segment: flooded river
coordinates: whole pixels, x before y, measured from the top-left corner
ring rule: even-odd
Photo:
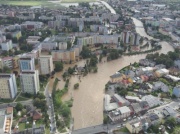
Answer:
[[[109,76],[131,63],[138,62],[140,59],[145,58],[146,54],[140,54],[142,55],[128,56],[124,56],[121,58],[113,61],[100,63],[98,65],[98,72],[94,74],[89,74],[81,79],[81,83],[79,80],[77,76],[72,76],[70,80],[70,84],[68,93],[64,95],[62,99],[64,101],[68,100],[72,98],[74,99],[73,103],[73,107],[71,108],[72,114],[73,119],[74,117],[74,129],[78,129],[92,126],[100,124],[104,123],[103,122],[103,105],[104,89],[105,85],[109,80]],[[162,46],[162,49],[158,52],[162,53],[166,53],[169,51],[173,51],[173,48],[166,42],[161,42]],[[137,32],[141,35],[151,39],[152,37],[148,36],[143,29],[144,28],[136,28]],[[79,89],[75,90],[74,91],[73,87],[75,83],[79,83],[80,84]],[[64,82],[60,80],[59,85],[59,89],[60,89],[64,86]],[[83,60],[75,64],[79,65],[84,65],[85,61],[86,60]],[[133,19],[135,23],[135,24],[139,25],[139,21]],[[54,77],[60,77],[61,75],[62,74],[58,74]]]
[[[72,96],[74,100],[73,102],[73,106],[71,110],[72,112],[72,116],[74,119],[74,129],[77,129],[91,126],[101,124],[103,121],[103,105],[104,89],[105,85],[109,80],[109,76],[116,72],[122,68],[130,64],[131,63],[138,62],[139,60],[140,59],[145,58],[146,54],[141,54],[143,55],[129,56],[124,56],[121,58],[113,61],[101,63],[98,64],[98,72],[94,74],[89,74],[81,79],[81,83],[79,80],[77,76],[73,76],[70,81],[70,86],[68,94],[66,94],[63,98],[63,100],[69,100]],[[168,43],[164,42],[162,42],[163,46],[160,52],[165,53],[169,52],[167,51],[172,51],[173,49]],[[73,89],[73,85],[78,82],[80,83],[79,89],[75,90]],[[81,61],[81,62],[77,64],[84,64],[85,61]]]

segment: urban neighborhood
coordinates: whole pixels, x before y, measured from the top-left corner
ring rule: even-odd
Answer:
[[[27,0],[19,2],[8,0],[6,1],[0,1],[0,134],[111,134],[142,134],[149,133],[176,134],[180,133],[180,1],[176,0],[107,0],[103,1],[99,0],[89,0],[31,1]]]

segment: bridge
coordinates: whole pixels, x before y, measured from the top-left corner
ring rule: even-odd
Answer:
[[[89,127],[76,130],[72,131],[72,134],[94,134],[104,132],[108,133],[107,132],[107,126],[103,125],[96,125],[98,126]]]

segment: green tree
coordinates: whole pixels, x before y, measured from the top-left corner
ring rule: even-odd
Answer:
[[[77,84],[74,84],[74,89],[78,89],[79,87],[79,83],[75,83]]]
[[[177,123],[175,118],[171,117],[169,117],[165,122],[165,124],[172,126],[176,126]]]
[[[11,69],[6,66],[4,66],[3,71],[5,73],[11,73]]]
[[[92,55],[90,59],[89,66],[92,67],[96,67],[96,66],[98,62],[98,57],[97,59],[96,55]]]
[[[74,69],[70,67],[68,68],[68,72],[71,76],[74,72]]]
[[[62,108],[61,113],[63,117],[67,118],[70,114],[70,109],[68,107],[68,105],[67,107],[64,103],[61,108]]]
[[[90,58],[91,54],[91,53],[90,49],[86,46],[83,46],[83,48],[80,55],[83,56],[81,57],[85,59],[86,58]]]
[[[103,124],[107,124],[109,119],[107,115],[105,115],[103,119]]]
[[[124,97],[128,94],[127,90],[125,89],[121,90],[117,93],[120,95]]]
[[[24,106],[20,103],[17,103],[15,107],[16,110],[18,111],[22,111],[23,107]]]
[[[61,62],[55,62],[55,67],[54,71],[57,72],[59,72],[63,70],[63,63]]]

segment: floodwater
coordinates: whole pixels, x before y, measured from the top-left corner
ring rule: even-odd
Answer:
[[[121,58],[108,62],[104,59],[103,58],[103,62],[98,64],[98,72],[89,74],[85,77],[81,77],[81,82],[78,77],[79,76],[72,76],[70,80],[69,90],[68,93],[63,96],[62,100],[65,101],[70,99],[73,98],[73,107],[71,108],[72,114],[72,116],[74,120],[74,130],[78,129],[92,126],[100,124],[104,123],[103,122],[103,107],[104,89],[105,85],[109,80],[109,76],[113,74],[122,68],[130,64],[131,63],[138,62],[140,59],[145,58],[146,54],[140,54],[142,55],[128,56],[124,56]],[[166,53],[169,51],[173,51],[173,48],[166,42],[161,42],[162,46],[162,49],[158,52],[161,53]],[[139,34],[151,39],[153,37],[149,37],[142,28],[136,28],[136,29]],[[64,86],[64,82],[61,80],[58,86],[60,90]],[[81,66],[85,64],[85,60],[83,60],[75,64],[79,65],[77,66]],[[75,83],[79,83],[79,89],[74,90],[73,87]],[[58,73],[55,77],[60,77],[62,73]],[[51,88],[52,84],[53,78],[50,82]],[[140,23],[137,21],[135,21],[135,23]],[[69,65],[65,67],[67,68]]]
[[[145,31],[143,24],[141,21],[135,18],[131,17],[131,18],[133,21],[136,27],[135,30],[136,28],[136,32],[140,34],[140,36],[147,37],[149,40],[152,39],[154,38],[148,35],[147,34]]]
[[[121,58],[113,61],[100,63],[98,65],[98,72],[96,73],[89,74],[81,79],[81,83],[79,80],[77,76],[72,76],[70,80],[70,85],[68,93],[63,97],[63,100],[67,100],[71,99],[71,97],[74,99],[73,104],[73,106],[71,110],[72,112],[72,116],[74,119],[74,129],[78,129],[92,126],[100,124],[102,124],[103,120],[103,105],[104,89],[105,85],[109,80],[109,76],[113,74],[122,68],[130,64],[131,63],[138,62],[139,60],[140,59],[145,58],[146,54],[140,54],[142,55],[128,56],[124,56]],[[162,41],[163,45],[163,46],[160,52],[166,53],[169,51],[173,51],[173,48],[167,43]],[[79,82],[79,89],[74,90],[73,87],[75,83]],[[82,64],[81,65],[86,61],[82,61],[78,64]]]

